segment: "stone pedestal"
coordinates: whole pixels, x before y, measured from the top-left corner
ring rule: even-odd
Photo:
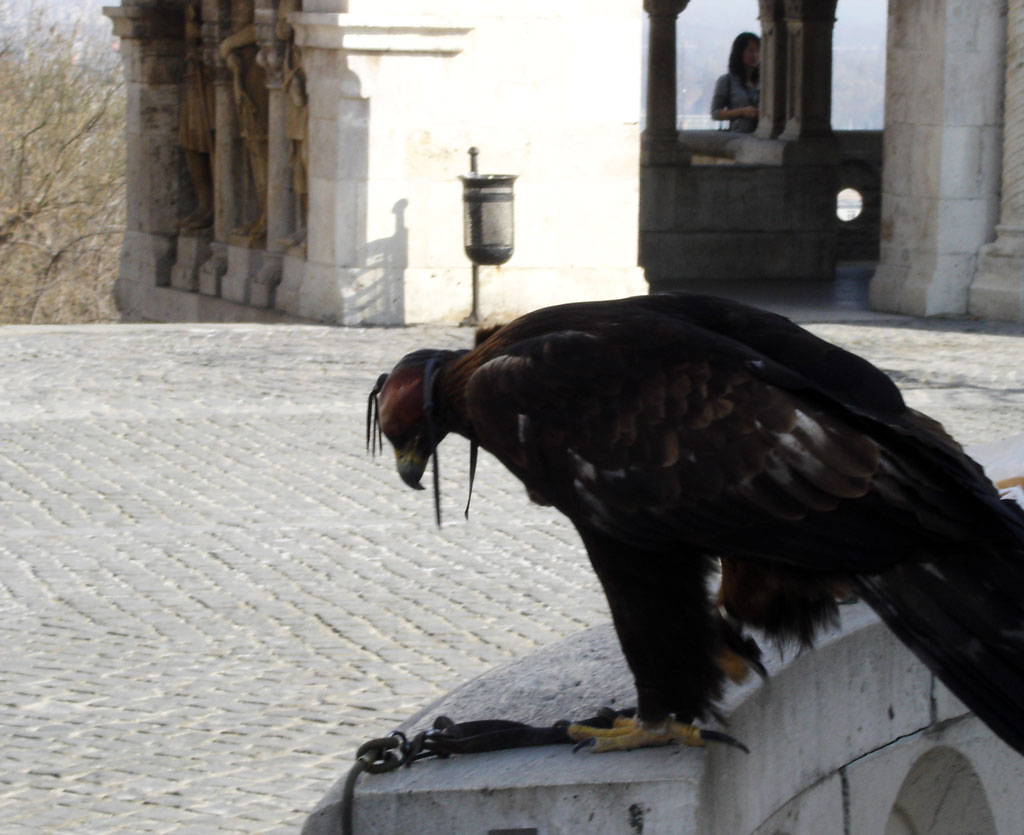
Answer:
[[[221,297],[222,280],[228,268],[227,251],[227,245],[217,242],[211,242],[210,247],[211,253],[210,257],[201,267],[199,273],[199,284],[198,289],[201,294],[214,297]]]
[[[726,731],[749,745],[750,754],[722,745],[694,748],[669,747],[610,754],[573,753],[568,744],[421,761],[392,773],[360,776],[353,799],[354,832],[446,832],[617,835],[636,831],[649,835],[750,835],[775,832],[809,832],[831,835],[927,830],[928,824],[948,814],[960,815],[951,831],[1017,832],[1024,809],[1024,760],[960,705],[863,604],[842,607],[842,628],[824,635],[815,650],[783,657],[763,643],[770,681],[752,680],[727,690],[722,707],[730,722]],[[438,714],[458,721],[503,718],[544,726],[560,719],[590,717],[601,703],[623,708],[635,699],[630,677],[610,626],[594,628],[484,675],[448,695],[401,726],[406,733],[426,728]],[[306,821],[302,835],[338,833],[343,781],[338,781]],[[918,780],[936,756],[960,765],[959,773],[970,777],[953,789],[949,780]],[[974,817],[961,828],[961,808],[972,810]],[[387,729],[373,728],[366,735],[379,736]]]
[[[283,257],[281,268],[281,281],[277,288],[275,295],[274,305],[277,310],[295,315],[300,315],[299,298],[305,272],[305,251],[304,246],[300,255],[286,253]]]
[[[981,318],[1009,321],[1024,321],[1024,228],[999,225],[997,229],[997,240],[982,247],[979,253],[978,269],[970,290],[970,313]]]
[[[279,252],[264,252],[262,259],[262,265],[251,281],[249,289],[249,305],[258,308],[271,308],[275,307],[276,292],[281,280],[283,255]]]
[[[208,232],[196,232],[184,231],[178,235],[177,244],[177,259],[171,271],[170,284],[172,288],[189,292],[196,292],[199,287],[199,273],[201,268],[209,259],[212,253],[210,248],[211,238]]]
[[[224,299],[241,304],[250,304],[251,287],[254,277],[258,275],[264,264],[264,251],[247,245],[235,238],[227,247],[227,271],[222,281],[221,294]]]

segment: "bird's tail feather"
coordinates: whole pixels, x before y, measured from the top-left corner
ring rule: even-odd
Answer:
[[[928,666],[937,677],[1003,740],[1024,755],[1024,552],[905,563],[883,574],[859,577],[856,584],[859,591],[894,632]]]

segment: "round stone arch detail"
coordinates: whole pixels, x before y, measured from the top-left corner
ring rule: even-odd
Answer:
[[[905,777],[889,815],[883,835],[953,835],[968,832],[978,835],[998,835],[982,782],[968,759],[961,753],[949,747],[940,746],[930,750],[917,759]]]

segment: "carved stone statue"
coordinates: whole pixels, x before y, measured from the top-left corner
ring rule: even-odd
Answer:
[[[276,32],[277,37],[285,43],[283,66],[283,89],[285,93],[285,130],[290,143],[289,158],[292,174],[292,186],[295,199],[295,228],[288,242],[292,245],[297,245],[305,241],[308,212],[308,98],[306,90],[306,78],[302,63],[301,50],[294,44],[294,31],[288,20],[288,14],[299,9],[302,0],[281,0],[278,12]]]
[[[179,114],[178,143],[182,149],[197,201],[196,209],[177,224],[180,229],[187,230],[205,229],[213,223],[213,172],[214,144],[212,92],[202,56],[200,6],[199,2],[190,2],[185,9],[185,39],[184,76]]]
[[[253,177],[259,214],[254,221],[236,230],[235,234],[246,237],[251,245],[265,236],[267,211],[269,99],[264,68],[256,60],[258,51],[256,27],[253,21],[254,9],[252,0],[235,0],[232,4],[232,32],[221,43],[218,51],[232,73],[234,97],[241,135],[248,157]]]

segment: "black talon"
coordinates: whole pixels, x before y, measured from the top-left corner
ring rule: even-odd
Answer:
[[[709,742],[707,741],[719,742],[736,747],[749,754],[749,750],[745,744],[730,735],[718,731],[703,729],[699,729],[699,736],[702,741]]]

